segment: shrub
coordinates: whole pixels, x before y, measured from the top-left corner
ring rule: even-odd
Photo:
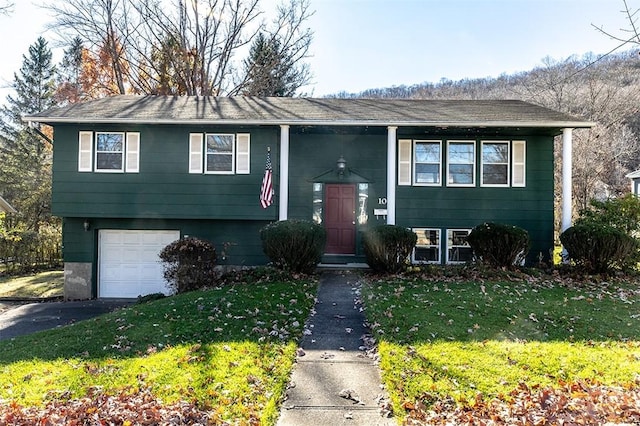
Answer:
[[[395,273],[402,271],[407,265],[409,255],[415,246],[417,239],[417,235],[412,231],[403,227],[395,225],[382,225],[367,230],[363,235],[363,241],[364,251],[367,262],[374,272]]]
[[[496,223],[484,223],[474,227],[466,239],[471,247],[477,260],[493,268],[510,267],[514,265],[521,264],[524,260],[530,248],[530,240],[527,231],[516,226]]]
[[[182,293],[202,288],[212,284],[216,278],[215,266],[217,260],[215,247],[208,241],[192,237],[186,237],[173,242],[165,247],[161,252],[159,256],[163,263],[164,271],[164,277],[167,281],[171,289],[178,293]]]
[[[313,273],[322,256],[326,240],[326,232],[324,228],[314,222],[294,219],[275,222],[265,226],[261,229],[260,234],[264,253],[277,268],[296,273]]]
[[[614,228],[623,232],[637,241],[636,250],[626,258],[626,260],[618,266],[631,269],[637,269],[640,262],[640,198],[633,194],[628,194],[623,197],[603,201],[591,200],[590,208],[580,211],[580,217],[575,221],[574,225],[584,225],[598,227],[606,226]]]
[[[571,260],[591,273],[598,273],[607,272],[615,268],[623,268],[631,262],[638,249],[638,242],[621,230],[611,226],[582,223],[570,227],[560,235],[560,239]]]

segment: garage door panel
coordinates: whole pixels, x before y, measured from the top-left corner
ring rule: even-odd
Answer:
[[[165,246],[180,238],[180,231],[113,230],[101,230],[99,234],[99,255],[98,288],[99,297],[133,298],[143,295],[161,292],[167,294],[171,293],[163,277],[163,269],[158,255]]]

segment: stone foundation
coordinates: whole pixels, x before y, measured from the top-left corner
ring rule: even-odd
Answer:
[[[81,262],[66,262],[64,266],[64,300],[86,300],[92,298],[92,269],[93,265],[89,262],[85,263]]]

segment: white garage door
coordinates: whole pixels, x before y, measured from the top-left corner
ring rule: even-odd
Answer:
[[[170,243],[180,238],[180,231],[174,231],[108,230],[99,230],[98,271],[98,297],[105,298],[135,298],[139,296],[160,292],[166,294],[170,292],[163,277],[163,269],[158,256],[161,250]]]

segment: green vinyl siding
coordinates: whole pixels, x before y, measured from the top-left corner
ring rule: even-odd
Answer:
[[[277,218],[277,207],[262,209],[259,203],[259,192],[265,164],[267,147],[271,147],[274,171],[278,171],[279,128],[202,126],[120,126],[110,125],[80,126],[56,125],[54,132],[53,214],[64,217],[160,218],[169,219],[239,219],[272,220]],[[189,136],[191,132],[251,133],[251,173],[244,175],[225,175],[189,174]],[[80,131],[134,131],[140,133],[140,162],[139,173],[114,173],[78,172],[78,133]]]
[[[78,218],[64,218],[63,223],[63,253],[65,262],[85,262],[94,263],[94,279],[96,273],[95,269],[98,246],[98,232],[105,229],[116,230],[179,230],[182,237],[187,235],[208,240],[215,246],[218,258],[217,263],[221,265],[265,265],[268,261],[262,250],[262,244],[260,238],[260,229],[269,223],[268,221],[214,220],[195,220],[121,219],[95,218],[89,219],[90,229],[85,231],[83,225],[84,219]]]
[[[368,183],[368,201],[367,205],[368,217],[367,223],[356,225],[356,255],[359,261],[363,261],[361,243],[362,231],[371,226],[386,223],[382,217],[376,220],[373,211],[374,206],[372,200],[386,196],[386,128],[377,128],[369,129],[348,127],[333,129],[320,128],[314,129],[292,127],[290,134],[289,199],[289,219],[313,220],[313,183]],[[342,155],[347,163],[348,172],[342,177],[338,175],[336,162]]]
[[[480,187],[479,178],[480,168],[476,168],[476,186],[462,188],[442,186],[435,187],[399,186],[396,192],[396,224],[412,228],[434,228],[443,230],[457,228],[471,228],[484,222],[495,222],[520,226],[528,231],[531,239],[530,261],[537,259],[539,252],[547,259],[553,246],[554,216],[553,147],[553,136],[525,136],[509,137],[501,136],[503,140],[526,140],[526,187]]]

